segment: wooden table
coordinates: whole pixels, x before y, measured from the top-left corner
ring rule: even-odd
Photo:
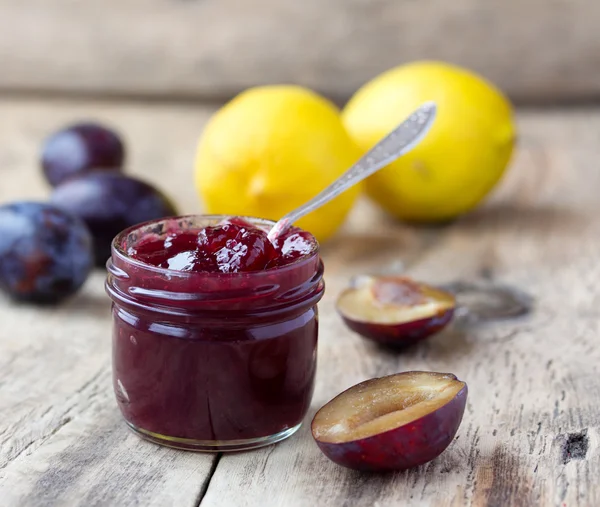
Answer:
[[[321,331],[317,388],[307,422],[321,405],[342,390],[366,378],[415,369],[452,372],[469,384],[469,398],[464,420],[455,441],[442,456],[417,470],[385,475],[367,475],[341,468],[328,461],[315,446],[307,424],[288,441],[250,453],[215,455],[180,452],[146,443],[127,431],[118,413],[111,387],[109,302],[103,291],[103,272],[95,272],[79,295],[57,308],[24,307],[0,298],[0,504],[4,506],[302,506],[317,507],[352,506],[600,506],[600,367],[600,110],[527,110],[519,112],[521,147],[507,178],[486,206],[446,227],[420,228],[394,223],[370,205],[361,201],[344,230],[322,250],[326,266],[327,293],[321,304]],[[184,212],[201,210],[190,182],[195,141],[212,107],[186,104],[36,101],[0,98],[0,199],[43,198],[49,192],[39,174],[37,158],[42,137],[65,122],[86,117],[105,119],[121,128],[130,144],[130,171],[157,183],[179,201]],[[455,327],[400,355],[377,348],[346,329],[334,311],[334,299],[352,275],[397,268],[401,265],[410,275],[434,282],[486,278],[521,287],[537,299],[534,313],[524,318],[487,325]]]

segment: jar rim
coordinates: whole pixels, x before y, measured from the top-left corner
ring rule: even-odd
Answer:
[[[128,227],[115,236],[111,246],[112,256],[115,256],[128,264],[155,274],[165,276],[198,276],[206,279],[217,280],[230,280],[238,278],[246,278],[254,276],[260,276],[265,273],[272,275],[287,273],[313,261],[319,253],[320,246],[316,238],[308,231],[302,230],[308,233],[313,241],[313,248],[311,252],[300,257],[287,264],[263,270],[228,273],[218,272],[186,272],[152,265],[136,259],[129,254],[124,246],[126,240],[132,233],[153,225],[165,224],[169,222],[176,223],[187,220],[204,219],[215,224],[223,220],[234,217],[245,219],[265,230],[269,230],[276,222],[271,220],[250,216],[218,214],[186,214],[151,220]],[[107,266],[112,260],[108,259]]]

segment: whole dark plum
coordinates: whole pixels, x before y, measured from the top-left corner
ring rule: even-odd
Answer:
[[[116,172],[92,172],[81,177],[69,180],[55,188],[50,198],[52,203],[80,217],[87,225],[93,235],[96,264],[102,267],[110,256],[111,244],[113,238],[124,229],[143,222],[177,214],[175,207],[163,194],[149,184]]]
[[[102,125],[95,123],[79,123],[64,128],[47,138],[43,146],[41,162],[44,173],[48,181],[53,187],[74,176],[78,176],[92,170],[118,170],[122,168],[125,156],[125,151],[123,143],[117,133]]]
[[[33,202],[18,202],[0,206],[0,288],[12,297],[19,300],[43,303],[55,303],[76,292],[83,284],[93,266],[92,238],[86,226],[79,218],[53,205]]]

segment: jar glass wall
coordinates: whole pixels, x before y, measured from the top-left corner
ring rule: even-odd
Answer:
[[[207,451],[240,450],[255,448],[282,440],[298,429],[309,407],[315,379],[318,328],[317,303],[323,295],[322,266],[316,241],[312,252],[285,266],[259,271],[239,273],[201,273],[173,271],[142,263],[129,255],[130,248],[141,240],[214,225],[227,217],[215,216],[186,216],[155,221],[128,229],[115,238],[106,286],[113,303],[113,381],[118,404],[125,419],[131,428],[146,439],[174,447]],[[249,220],[258,227],[269,228],[272,222],[256,219]]]

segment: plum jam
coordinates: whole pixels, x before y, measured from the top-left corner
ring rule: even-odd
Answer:
[[[213,272],[232,273],[264,270],[292,263],[298,258],[311,253],[314,245],[314,238],[307,232],[294,228],[276,240],[275,245],[269,241],[266,230],[256,226],[239,216],[222,220],[218,224],[197,230],[174,231],[163,237],[148,236],[128,248],[128,253],[132,258],[158,267],[187,272]]]
[[[315,376],[318,328],[317,305],[324,291],[323,270],[316,240],[305,231],[293,230],[273,245],[266,239],[266,232],[274,223],[259,219],[241,219],[216,216],[185,216],[154,221],[127,229],[114,239],[106,286],[113,303],[113,381],[118,405],[129,426],[142,437],[161,444],[179,448],[204,451],[246,450],[277,442],[293,434],[300,426],[311,401]]]

